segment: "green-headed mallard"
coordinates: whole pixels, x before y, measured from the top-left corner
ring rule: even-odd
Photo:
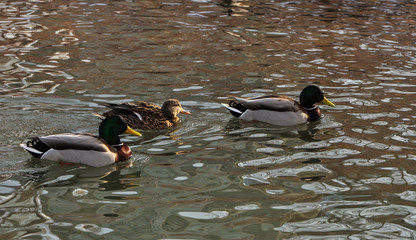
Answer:
[[[123,117],[130,127],[137,129],[165,129],[173,126],[181,120],[177,116],[179,113],[190,114],[190,112],[184,110],[180,103],[177,99],[168,99],[163,103],[162,108],[154,104],[142,101],[138,101],[130,103],[112,104],[104,104],[108,107],[112,109],[111,110],[102,114],[105,117],[117,115]]]
[[[234,116],[247,121],[258,121],[283,126],[288,126],[317,121],[321,115],[320,109],[314,104],[319,102],[331,106],[336,106],[326,98],[322,90],[317,85],[309,85],[302,90],[299,97],[300,103],[289,97],[276,95],[272,96],[265,96],[247,99],[243,98],[235,98],[235,100],[230,102],[229,105],[223,104],[230,112]]]
[[[80,163],[96,167],[100,167],[127,160],[132,156],[131,149],[126,145],[120,141],[119,135],[125,133],[140,136],[141,134],[131,129],[121,117],[117,116],[112,116],[104,119],[99,126],[99,137],[91,134],[75,133],[53,134],[55,135],[41,136],[32,138],[25,144],[20,144],[23,148],[35,157],[42,159],[72,163]]]

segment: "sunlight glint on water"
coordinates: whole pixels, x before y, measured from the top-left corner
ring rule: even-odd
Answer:
[[[1,131],[0,140],[0,237],[6,239],[95,239],[363,239],[415,239],[416,156],[414,152],[416,140],[415,107],[416,86],[413,82],[416,72],[414,23],[416,7],[413,1],[196,1],[174,2],[146,1],[56,1],[0,2],[0,52]],[[102,103],[141,100],[162,104],[168,98],[177,98],[192,115],[181,116],[182,122],[173,129],[162,131],[140,131],[144,137],[122,137],[135,153],[130,163],[99,168],[62,165],[32,158],[18,146],[27,137],[65,132],[97,132],[99,119],[91,114],[106,111]],[[248,97],[282,94],[297,98],[303,87],[311,83],[320,85],[336,108],[322,106],[323,118],[317,123],[286,128],[264,124],[243,122],[233,118],[221,105],[233,96]]]

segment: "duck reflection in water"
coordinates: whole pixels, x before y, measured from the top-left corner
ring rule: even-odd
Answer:
[[[315,138],[316,134],[322,130],[317,128],[318,122],[302,125],[292,126],[288,127],[276,126],[258,122],[254,123],[254,122],[243,123],[236,118],[232,118],[227,124],[225,128],[227,133],[233,135],[243,135],[255,133],[260,134],[264,133],[265,139],[269,138],[274,139],[278,139],[280,138],[285,139],[289,138],[298,139],[302,140],[306,142],[315,142],[320,140]]]

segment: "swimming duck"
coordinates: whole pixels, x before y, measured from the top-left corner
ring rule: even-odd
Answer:
[[[96,167],[100,167],[127,160],[132,156],[131,149],[126,145],[120,141],[119,135],[125,133],[140,136],[141,134],[131,129],[121,117],[117,116],[112,116],[104,119],[99,126],[99,136],[82,133],[67,133],[42,136],[31,138],[28,142],[20,144],[24,149],[37,158],[70,163],[79,163]]]
[[[111,110],[102,114],[105,117],[117,115],[122,116],[129,126],[133,128],[142,129],[165,129],[173,126],[181,120],[176,116],[180,113],[187,114],[191,114],[191,113],[183,109],[180,103],[177,99],[168,99],[163,103],[162,108],[154,104],[142,101],[138,101],[130,103],[112,104],[104,104],[113,110]]]
[[[320,119],[321,113],[320,109],[314,104],[319,102],[331,106],[336,106],[326,98],[322,90],[317,85],[310,85],[305,87],[300,94],[300,103],[287,96],[282,96],[278,95],[257,97],[248,99],[244,98],[236,98],[227,105],[223,104],[230,112],[234,116],[247,121],[258,121],[283,126],[288,126],[307,123],[316,121]]]

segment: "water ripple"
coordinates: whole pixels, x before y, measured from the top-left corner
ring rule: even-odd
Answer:
[[[416,89],[413,83],[415,74],[414,15],[416,5],[410,1],[222,1],[200,0],[183,2],[139,1],[11,1],[0,2],[0,42],[1,112],[0,182],[1,238],[42,239],[74,238],[79,239],[97,238],[192,239],[414,239],[416,222],[414,204],[416,127],[414,114]],[[90,114],[103,111],[102,102],[124,102],[134,100],[161,102],[167,98],[178,98],[193,115],[180,117],[183,121],[172,129],[164,131],[145,130],[142,138],[122,137],[135,153],[127,168],[116,165],[98,169],[81,166],[61,166],[53,162],[32,158],[17,145],[26,137],[67,131],[96,132],[99,121]],[[299,91],[308,84],[321,85],[328,99],[337,103],[335,108],[322,106],[323,118],[318,122],[286,128],[257,123],[248,123],[234,118],[219,104],[234,96],[252,97],[281,93],[299,99]]]
[[[297,176],[303,173],[309,173],[313,172],[314,174],[319,173],[319,174],[328,175],[332,174],[332,171],[319,164],[315,164],[313,165],[307,165],[302,167],[296,168],[282,168],[262,171],[250,174],[244,175],[242,176],[243,182],[246,185],[251,185],[252,181],[261,182],[259,183],[270,184],[269,179],[274,178],[284,177],[291,176]]]
[[[301,152],[295,153],[291,155],[273,156],[269,156],[265,158],[259,159],[250,160],[238,163],[238,166],[243,167],[254,166],[258,166],[272,164],[279,164],[287,162],[291,162],[295,160],[301,159],[320,158],[325,158],[334,159],[343,158],[347,157],[351,155],[355,155],[360,153],[360,151],[348,149],[336,149],[332,150],[318,152]]]
[[[406,171],[398,171],[398,169],[392,169],[390,172],[389,176],[378,177],[365,179],[359,181],[365,184],[383,184],[392,185],[390,184],[399,185],[415,185],[416,183],[416,175],[411,174]]]

